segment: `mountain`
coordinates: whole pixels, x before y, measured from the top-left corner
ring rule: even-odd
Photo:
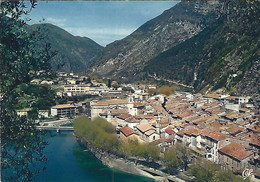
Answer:
[[[217,5],[218,7],[218,2],[212,2],[208,3],[204,2],[180,2],[172,8],[164,12],[159,16],[147,22],[130,35],[120,41],[116,41],[106,46],[102,52],[93,59],[93,61],[96,65],[93,66],[93,72],[102,76],[117,78],[128,78],[143,70],[144,67],[149,60],[161,53],[175,46],[201,32],[210,21],[216,17],[210,16],[212,9],[213,11]]]
[[[36,31],[37,34],[39,34],[38,37],[43,37],[38,45],[42,48],[45,43],[50,43],[52,51],[57,51],[57,53],[51,60],[52,69],[61,71],[68,72],[84,73],[89,66],[91,59],[99,52],[104,48],[89,38],[85,37],[74,36],[62,29],[54,25],[50,24],[35,24],[28,27],[30,31]]]
[[[156,76],[156,79],[176,81],[193,87],[198,91],[202,91],[206,92],[224,88],[224,91],[235,94],[250,94],[259,93],[260,89],[259,78],[260,78],[259,57],[259,30],[260,24],[259,17],[259,1],[182,1],[172,8],[166,11],[161,15],[144,24],[133,33],[125,38],[110,44],[99,54],[93,58],[95,64],[92,68],[93,74],[98,74],[105,77],[111,77],[115,79],[126,81],[149,80]]]
[[[211,91],[223,88],[230,93],[244,95],[260,93],[260,86],[259,82],[260,74],[260,39],[259,2],[252,2],[248,3],[239,1],[226,4],[224,4],[226,10],[222,12],[220,17],[213,23],[208,25],[205,29],[195,36],[188,40],[160,54],[156,57],[150,60],[146,65],[143,72],[165,79],[176,80],[182,83],[193,86],[198,91]]]

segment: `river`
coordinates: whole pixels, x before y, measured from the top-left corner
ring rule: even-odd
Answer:
[[[61,133],[49,135],[46,138],[49,143],[44,152],[48,159],[47,165],[47,169],[39,175],[35,177],[34,181],[45,182],[108,182],[112,181],[119,182],[150,182],[155,180],[143,177],[130,174],[109,168],[105,166],[90,152],[86,151],[85,147],[79,144],[74,137],[72,132],[61,132]]]

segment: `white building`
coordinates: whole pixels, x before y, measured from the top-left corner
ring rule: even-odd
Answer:
[[[17,115],[21,117],[24,116],[28,116],[28,112],[31,111],[31,108],[23,108],[25,109],[17,110]]]
[[[49,116],[49,110],[39,110],[38,115],[39,118],[48,118]]]
[[[62,105],[57,105],[52,107],[51,110],[51,116],[65,117],[72,116],[76,114],[76,107],[73,105],[64,104]]]
[[[248,103],[249,99],[249,97],[236,97],[236,99],[235,100],[239,103],[237,104]]]
[[[78,85],[64,85],[64,92],[71,92],[73,94],[85,94],[98,95],[102,93],[108,92],[108,88],[103,86],[104,87],[91,87],[88,85],[84,84],[80,84]]]

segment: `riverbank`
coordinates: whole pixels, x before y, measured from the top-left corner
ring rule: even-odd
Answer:
[[[134,161],[122,158],[119,158],[115,155],[107,152],[96,147],[92,145],[86,140],[83,137],[75,136],[77,140],[85,146],[91,152],[105,165],[111,168],[112,168],[128,173],[132,174],[146,177],[151,178],[158,182],[174,181],[175,182],[182,182],[186,181],[177,177],[163,172],[159,170],[156,170],[140,164],[135,163]]]

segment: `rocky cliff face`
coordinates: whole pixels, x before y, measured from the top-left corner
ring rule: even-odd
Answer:
[[[260,38],[259,33],[260,29],[259,22],[259,2],[236,1],[238,2],[232,2],[224,3],[215,22],[207,25],[205,29],[195,36],[188,40],[162,53],[148,62],[142,73],[148,73],[162,78],[180,81],[185,84],[194,86],[195,90],[208,92],[220,89],[234,94],[245,95],[249,95],[259,93],[260,89],[259,78]]]
[[[167,50],[189,39],[203,30],[210,21],[216,17],[210,15],[215,8],[219,6],[219,2],[181,2],[172,8],[166,11],[161,15],[156,18],[149,21],[136,30],[135,32],[123,39],[106,46],[102,53],[95,57],[92,61],[97,64],[93,68],[93,72],[102,76],[117,78],[127,78],[134,75],[143,70],[144,67],[148,61],[162,52]]]
[[[151,76],[164,80],[173,80],[193,87],[198,91],[208,92],[220,89],[234,94],[245,95],[251,95],[260,91],[259,76],[260,38],[259,40],[260,24],[259,16],[260,2],[256,1],[203,1],[193,2],[183,1],[156,18],[146,23],[129,36],[121,40],[108,45],[101,54],[94,58],[98,64],[93,67],[94,74],[112,78],[124,81],[149,80]]]

